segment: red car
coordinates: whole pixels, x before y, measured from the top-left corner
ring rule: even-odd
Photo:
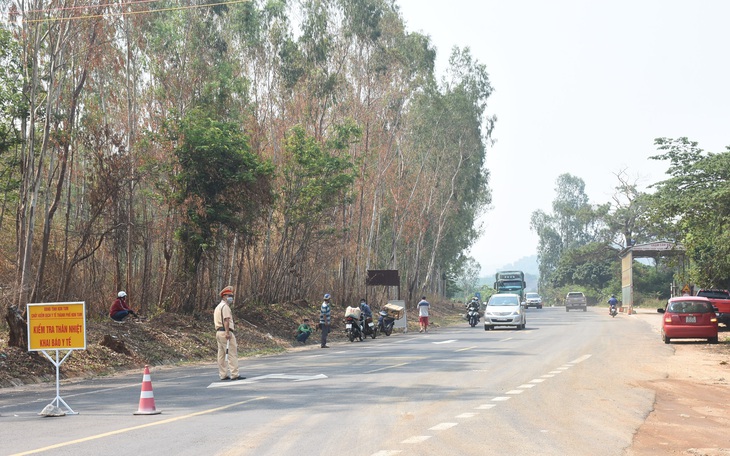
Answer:
[[[658,313],[664,313],[661,333],[663,341],[668,344],[671,339],[706,339],[710,343],[718,343],[718,325],[717,316],[711,302],[706,297],[688,296],[670,298],[665,309],[658,309]]]

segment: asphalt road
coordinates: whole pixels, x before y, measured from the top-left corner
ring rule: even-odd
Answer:
[[[565,312],[564,308],[529,309],[526,330],[470,328],[466,323],[425,333],[401,333],[362,342],[332,344],[331,349],[310,348],[276,356],[241,360],[241,372],[248,380],[218,383],[215,365],[152,369],[151,378],[156,409],[162,412],[156,415],[133,415],[139,404],[142,373],[61,384],[60,396],[78,414],[52,418],[37,415],[55,396],[55,385],[36,385],[0,390],[0,454],[113,455],[176,454],[181,455],[381,455],[621,455],[652,408],[654,392],[635,385],[651,378],[645,363],[661,363],[662,357],[672,356],[646,323],[626,315],[610,318],[604,309],[591,309],[587,312]]]

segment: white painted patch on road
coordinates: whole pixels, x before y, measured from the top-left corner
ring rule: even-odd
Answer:
[[[586,354],[588,355],[584,355],[574,360],[569,362],[571,364],[577,364],[584,361],[588,359],[593,355],[590,354]]]
[[[429,429],[429,430],[438,431],[445,430],[449,429],[458,425],[458,423],[454,423],[446,422],[445,423],[441,423],[437,425],[430,428]]]
[[[537,385],[533,384],[525,384],[521,385],[517,388],[526,388],[526,389],[535,387]]]
[[[499,341],[501,342],[508,341],[513,339],[513,337],[508,337],[510,338],[506,338]]]
[[[461,414],[456,416],[455,418],[460,419],[464,419],[471,418],[478,415],[478,413],[463,413]],[[492,403],[491,405],[493,405]]]
[[[560,374],[564,372],[560,370],[553,370],[555,371],[550,371],[549,374]]]
[[[563,366],[565,367],[560,367],[555,370],[564,371],[570,369],[570,366]]]
[[[372,454],[371,456],[393,456],[402,453],[402,451],[400,450],[382,450]]]
[[[507,401],[512,398],[511,397],[505,396],[499,396],[501,397],[496,397],[492,399],[492,401],[499,402]]]
[[[544,374],[546,375],[542,375],[541,378],[552,378],[555,376],[550,374]]]
[[[474,346],[473,346],[471,347],[462,348],[455,351],[458,352],[465,351],[470,350],[471,350],[478,347]]]
[[[445,344],[457,342],[457,340],[444,340],[446,341],[432,342],[434,344]]]
[[[263,380],[267,380],[271,379],[276,380],[290,380],[296,382],[315,380],[324,379],[328,378],[325,374],[309,375],[276,374],[268,374],[268,375],[253,377],[245,380],[231,381],[221,381],[212,383],[206,388],[230,387],[236,385],[242,385],[256,383]]]
[[[526,390],[522,389],[517,389],[515,390],[511,390],[505,393],[506,394],[513,395],[517,395],[521,394]]]
[[[493,408],[497,405],[495,404],[485,404],[481,405],[474,408],[480,410],[485,410]]]
[[[431,438],[433,436],[414,436],[402,441],[401,443],[408,444],[420,443]]]
[[[530,383],[541,383],[545,381],[544,379],[534,379],[529,382]]]

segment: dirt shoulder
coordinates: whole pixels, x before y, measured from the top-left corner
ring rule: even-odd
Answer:
[[[675,352],[661,368],[663,374],[656,380],[646,382],[640,386],[652,389],[656,394],[654,409],[635,435],[632,445],[626,452],[626,456],[663,455],[722,456],[730,455],[730,434],[728,430],[730,419],[728,408],[730,401],[730,331],[721,327],[720,343],[715,345],[692,341],[673,341],[670,345]],[[621,316],[627,318],[639,318],[648,322],[660,341],[661,317],[655,310],[641,310],[632,316]]]

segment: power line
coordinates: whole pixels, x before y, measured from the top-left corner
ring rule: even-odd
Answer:
[[[212,3],[201,5],[193,5],[176,7],[155,9],[151,10],[122,12],[92,15],[87,15],[68,17],[61,17],[37,19],[24,19],[23,22],[28,23],[53,22],[77,20],[95,19],[107,17],[122,16],[127,16],[152,13],[185,10],[218,6],[242,3],[250,1],[251,0],[233,0],[229,1]],[[142,3],[141,1],[139,2],[129,2],[126,4],[137,3]]]

